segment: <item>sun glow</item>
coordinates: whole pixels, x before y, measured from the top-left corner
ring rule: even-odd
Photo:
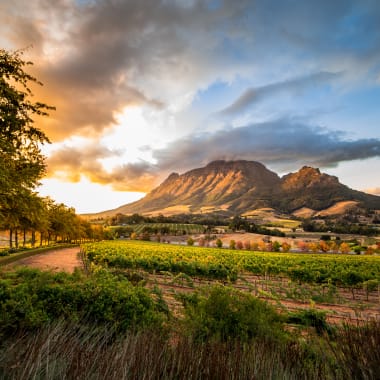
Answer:
[[[99,160],[108,171],[122,163],[133,162],[140,160],[154,163],[154,160],[149,149],[145,149],[154,137],[153,129],[145,117],[143,108],[137,107],[127,107],[120,113],[116,115],[116,124],[109,133],[105,134],[100,140],[100,143],[115,151],[115,156],[104,158]]]
[[[120,192],[112,190],[110,186],[106,185],[95,184],[84,178],[80,178],[82,179],[76,183],[62,182],[56,179],[46,179],[42,180],[42,186],[37,190],[41,196],[51,196],[56,202],[65,204],[70,207],[74,207],[77,213],[81,214],[86,213],[93,213],[110,209],[116,208],[120,206],[137,200],[143,197],[146,193],[138,192]]]

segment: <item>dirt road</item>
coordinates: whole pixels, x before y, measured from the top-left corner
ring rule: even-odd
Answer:
[[[76,267],[83,267],[82,263],[78,256],[79,252],[79,247],[72,248],[67,248],[54,250],[39,254],[19,260],[13,263],[8,265],[13,267],[20,266],[27,266],[44,270],[63,271],[67,272],[72,273]]]

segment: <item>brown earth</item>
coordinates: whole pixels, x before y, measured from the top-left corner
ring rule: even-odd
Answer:
[[[73,273],[75,268],[82,268],[83,264],[79,257],[79,247],[72,248],[67,248],[54,250],[46,252],[22,259],[10,264],[6,267],[27,266],[44,270],[63,271]]]
[[[378,291],[371,292],[368,296],[362,289],[356,289],[354,300],[350,290],[343,288],[338,288],[334,301],[326,302],[313,302],[308,298],[304,299],[301,295],[299,299],[288,298],[285,289],[286,287],[289,291],[291,287],[299,288],[300,286],[294,283],[288,283],[289,279],[274,276],[269,279],[267,277],[244,273],[236,282],[229,285],[239,290],[248,292],[272,304],[281,312],[293,312],[312,308],[316,310],[325,312],[328,321],[333,324],[349,323],[354,324],[364,322],[371,319],[380,320],[380,295]],[[163,297],[168,304],[173,313],[178,316],[183,313],[181,302],[176,299],[176,294],[183,293],[192,293],[197,287],[208,285],[223,284],[223,281],[201,278],[197,278],[166,273],[164,274],[150,274],[142,270],[137,270],[141,277],[145,279],[147,286],[151,288],[158,286],[163,293]],[[303,283],[301,287],[305,288],[313,287]]]

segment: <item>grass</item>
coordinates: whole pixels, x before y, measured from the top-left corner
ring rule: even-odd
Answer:
[[[228,343],[216,342],[196,343],[191,339],[177,334],[166,339],[152,331],[137,333],[130,332],[116,339],[108,327],[98,328],[59,321],[42,329],[26,334],[21,332],[2,343],[0,347],[0,379],[93,379],[190,379],[284,379],[293,380],[306,379],[311,380],[328,379],[376,379],[380,357],[378,346],[380,342],[380,324],[374,322],[362,327],[344,326],[336,331],[334,338],[326,338],[326,345],[314,342],[314,351],[306,344],[293,342],[286,345],[280,345],[261,340],[250,344],[244,344],[236,340]]]

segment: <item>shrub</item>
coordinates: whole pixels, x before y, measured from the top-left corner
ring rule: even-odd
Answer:
[[[220,286],[214,286],[203,288],[194,294],[181,296],[185,310],[185,319],[184,323],[185,329],[195,340],[200,341],[212,340],[219,341],[227,341],[236,339],[242,341],[248,341],[255,338],[260,338],[274,340],[284,336],[284,332],[282,322],[282,318],[271,305],[249,294],[238,291],[232,288]]]
[[[274,252],[279,252],[281,247],[281,245],[278,241],[274,241],[272,245],[272,248]]]
[[[87,322],[95,324],[111,324],[116,332],[150,326],[160,326],[164,319],[165,311],[153,298],[147,289],[140,286],[133,286],[127,279],[114,276],[102,269],[88,278],[78,272],[73,274],[44,272],[34,269],[22,269],[12,273],[1,273],[0,278],[0,337],[8,335],[21,328],[27,330],[34,329],[52,321],[63,318],[69,321],[74,321],[84,318]]]
[[[255,251],[258,250],[259,246],[258,242],[252,241],[250,243],[250,249]]]
[[[287,321],[288,323],[292,323],[299,324],[309,327],[314,327],[317,333],[320,335],[324,332],[330,332],[330,327],[326,321],[326,312],[320,311],[313,309],[308,309],[306,310],[302,310],[289,314]]]

